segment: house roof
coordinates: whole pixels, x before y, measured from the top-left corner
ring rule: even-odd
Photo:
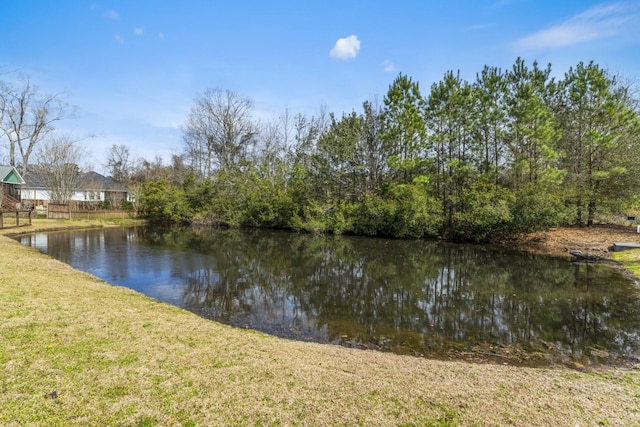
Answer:
[[[78,188],[74,189],[76,191],[102,191],[125,192],[131,191],[126,187],[114,181],[110,178],[102,175],[96,172],[90,171],[91,172],[82,173],[78,182]],[[38,175],[38,173],[29,173],[25,179],[27,188],[40,189],[46,189],[46,185],[42,181]]]
[[[93,171],[82,173],[79,183],[80,190],[95,190],[106,191],[125,192],[129,192],[128,188],[116,182],[112,179]]]
[[[25,182],[21,176],[16,169],[12,166],[0,165],[0,182],[6,183],[17,184],[25,184]]]
[[[34,171],[34,168],[30,168],[28,172],[25,177],[25,185],[27,188],[44,189],[45,189],[46,186],[45,186],[40,178],[39,174]]]

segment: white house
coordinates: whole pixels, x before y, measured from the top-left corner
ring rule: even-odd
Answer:
[[[102,206],[107,204],[111,207],[121,207],[123,203],[132,201],[131,191],[128,188],[96,172],[91,171],[82,174],[78,182],[78,188],[74,190],[73,194],[70,201],[74,203],[80,208],[88,208]],[[22,197],[22,201],[25,206],[47,206],[50,200],[50,196],[49,191],[39,178],[36,173],[30,173],[24,179],[25,183],[22,187],[21,193]]]

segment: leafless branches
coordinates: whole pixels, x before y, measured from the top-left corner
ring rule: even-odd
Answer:
[[[0,138],[6,138],[8,142],[10,166],[20,166],[22,175],[26,175],[30,158],[37,144],[53,131],[55,122],[69,117],[72,112],[67,104],[63,102],[61,94],[43,94],[26,78],[21,85],[0,82]]]
[[[79,145],[79,141],[67,136],[55,136],[41,143],[36,153],[36,158],[38,165],[34,172],[39,179],[48,191],[50,201],[54,203],[68,203],[78,186],[81,175],[80,169],[78,165],[83,156],[83,148]]]

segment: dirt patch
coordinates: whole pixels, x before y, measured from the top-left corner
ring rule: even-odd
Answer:
[[[606,259],[612,259],[612,247],[615,242],[629,242],[640,243],[640,237],[635,226],[609,225],[597,225],[590,227],[567,227],[551,229],[547,231],[525,234],[497,240],[492,243],[509,248],[532,253],[557,256],[571,257],[569,250],[578,250]]]

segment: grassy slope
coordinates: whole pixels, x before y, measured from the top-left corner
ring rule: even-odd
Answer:
[[[7,238],[0,236],[0,425],[142,425],[572,425],[640,425],[640,371],[617,369],[587,373],[563,369],[535,369],[436,361],[323,345],[288,341],[215,323],[120,287],[112,286]],[[44,396],[55,390],[58,397],[50,400]],[[55,225],[45,221],[30,228]]]
[[[613,255],[614,260],[622,264],[623,267],[634,275],[636,279],[640,277],[640,250],[628,250],[620,252],[614,252]]]

